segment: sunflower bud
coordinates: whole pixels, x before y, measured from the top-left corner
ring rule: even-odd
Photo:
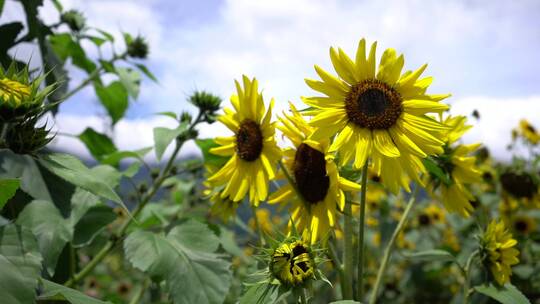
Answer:
[[[61,15],[61,22],[67,24],[70,29],[75,32],[79,32],[80,31],[85,27],[86,19],[82,14],[82,13],[76,10],[69,10]]]
[[[45,97],[52,92],[54,85],[49,86],[41,90],[39,89],[42,82],[46,77],[43,75],[33,80],[30,79],[28,67],[24,68],[21,72],[16,70],[15,64],[12,64],[6,71],[0,66],[0,122],[10,122],[21,121],[28,117],[33,116],[39,112],[42,107]]]
[[[181,113],[180,122],[185,122],[189,124],[191,123],[192,119],[192,115],[188,112],[183,112]]]
[[[303,285],[315,277],[315,264],[312,251],[308,244],[300,240],[284,240],[274,251],[271,257],[271,261],[269,265],[269,270],[272,276],[284,285],[292,287]]]
[[[36,116],[10,125],[5,136],[5,142],[0,144],[18,154],[34,154],[48,144],[53,138],[53,136],[49,136],[50,130],[47,130],[45,125],[38,127],[36,126],[38,118]]]
[[[215,116],[220,107],[222,100],[221,98],[205,91],[196,91],[189,97],[188,101],[194,105],[199,108],[199,109],[203,115],[204,121],[208,123],[212,123],[216,120]]]
[[[127,53],[129,57],[136,58],[145,59],[148,55],[149,51],[149,47],[145,39],[141,36],[137,36],[136,38],[130,41],[128,41],[127,49]]]

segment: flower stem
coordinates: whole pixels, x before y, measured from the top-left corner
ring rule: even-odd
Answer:
[[[9,127],[9,123],[5,122],[7,123],[2,123],[0,134],[0,144],[4,144],[5,138],[6,138]]]
[[[168,178],[177,156],[186,139],[183,140],[177,140],[175,148],[165,167],[164,167],[159,176],[155,179],[153,184],[142,199],[140,204],[134,210],[131,217],[123,223],[117,234],[107,241],[101,249],[93,258],[80,272],[76,274],[63,285],[70,287],[80,281],[93,271],[93,270],[112,250],[119,241],[123,239],[129,226],[132,222],[141,212],[154,196],[160,188],[164,181]],[[189,129],[185,132],[191,132],[196,125],[202,121],[202,112],[199,112],[197,119],[191,124]]]
[[[471,293],[469,289],[470,289],[470,283],[471,267],[472,263],[477,256],[478,256],[479,252],[478,250],[475,250],[469,257],[467,261],[463,273],[464,271],[465,280],[463,288],[463,304],[467,304]]]
[[[255,229],[258,236],[259,237],[261,246],[264,246],[265,244],[265,240],[257,215],[255,206],[251,205],[251,209],[253,214],[253,218],[255,225]]]
[[[305,291],[303,288],[300,293],[300,296],[301,304],[307,304],[307,301]]]
[[[348,199],[345,206],[344,223],[344,249],[343,253],[344,269],[344,279],[342,283],[342,296],[344,300],[353,299],[353,278],[354,268],[353,264],[354,256],[353,244],[352,209],[352,205]]]
[[[355,299],[359,301],[362,300],[364,292],[364,286],[363,282],[364,276],[364,240],[365,218],[365,210],[366,202],[367,186],[368,162],[366,159],[362,172],[360,203],[359,227],[358,234],[358,258],[357,263],[358,267],[357,274],[358,275],[357,282],[356,296]]]
[[[419,187],[417,185],[408,203],[396,228],[393,233],[385,249],[381,264],[378,270],[376,281],[374,286],[370,297],[369,304],[375,304],[377,300],[379,288],[380,288],[389,260],[391,256],[392,250],[396,240],[399,234],[402,230],[407,220],[407,218],[415,202]]]

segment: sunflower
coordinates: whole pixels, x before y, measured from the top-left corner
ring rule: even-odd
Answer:
[[[519,215],[515,217],[514,217],[512,221],[512,226],[513,230],[519,234],[525,235],[529,234],[534,231],[535,231],[536,227],[536,223],[534,219],[528,216],[524,215]]]
[[[517,244],[516,240],[512,238],[512,235],[505,226],[503,221],[496,222],[494,219],[488,226],[482,238],[482,245],[483,259],[490,269],[493,276],[498,284],[503,285],[510,281],[511,272],[511,266],[519,263],[518,257],[519,253],[518,249],[514,248]]]
[[[218,117],[219,121],[235,133],[231,137],[218,137],[214,140],[221,146],[210,149],[210,152],[217,155],[231,157],[222,168],[208,179],[209,183],[216,187],[224,187],[221,193],[222,198],[228,197],[235,202],[240,201],[249,193],[249,200],[254,206],[258,206],[259,202],[266,199],[268,192],[268,184],[275,176],[275,167],[281,156],[281,152],[276,143],[274,136],[275,132],[274,125],[271,121],[271,111],[275,100],[271,101],[268,111],[266,111],[262,95],[258,91],[258,83],[256,79],[251,80],[243,75],[243,89],[237,80],[236,83],[237,95],[232,95],[231,100],[234,110],[225,108],[225,114]]]
[[[315,270],[314,272],[315,263],[312,251],[308,244],[301,240],[297,240],[293,241],[285,241],[276,248],[272,254],[271,261],[269,265],[269,272],[284,285],[289,286],[296,286],[304,284],[309,280],[315,278]]]
[[[540,135],[536,129],[527,121],[527,120],[523,119],[519,121],[519,128],[518,133],[527,141],[533,145],[537,145],[540,141]]]
[[[445,215],[442,209],[437,206],[437,205],[432,203],[421,211],[418,215],[417,217],[417,221],[420,227],[421,226],[428,226],[446,222],[445,221]]]
[[[451,95],[427,95],[426,90],[432,81],[432,77],[419,78],[428,65],[424,65],[415,71],[408,71],[402,74],[404,59],[403,55],[397,56],[395,49],[388,49],[383,53],[377,72],[375,60],[376,43],[372,44],[368,57],[365,56],[367,42],[361,39],[354,61],[340,49],[330,48],[330,56],[333,66],[339,77],[335,77],[316,65],[315,69],[322,81],[306,79],[307,86],[327,96],[323,97],[304,97],[303,101],[313,108],[304,114],[314,116],[309,124],[319,128],[314,135],[314,139],[327,138],[337,135],[328,151],[339,151],[342,163],[346,163],[354,158],[353,166],[360,169],[371,156],[375,171],[382,178],[382,182],[395,194],[401,186],[410,192],[410,178],[421,184],[418,173],[426,171],[420,159],[433,154],[441,153],[443,142],[439,139],[441,132],[446,129],[442,124],[426,114],[433,113],[443,113],[449,106],[438,102]]]
[[[472,126],[466,125],[466,117],[462,116],[450,116],[445,119],[443,123],[451,128],[443,138],[445,143],[443,153],[430,157],[429,162],[440,169],[440,174],[431,172],[428,179],[430,192],[434,193],[437,189],[441,190],[439,198],[447,210],[452,212],[456,212],[463,216],[467,217],[474,209],[470,202],[476,200],[467,188],[469,184],[478,183],[482,182],[482,172],[476,168],[476,158],[472,155],[480,146],[480,144],[456,144],[457,140]]]
[[[290,104],[292,115],[284,113],[284,117],[279,118],[281,123],[278,127],[295,147],[284,150],[284,165],[291,173],[291,180],[271,195],[268,201],[270,204],[282,202],[284,203],[291,202],[291,221],[300,232],[307,228],[311,235],[310,239],[312,243],[329,232],[330,227],[334,227],[336,220],[336,208],[343,210],[345,203],[345,191],[358,191],[361,186],[340,176],[332,154],[328,152],[329,144],[328,139],[317,141],[309,139],[315,129],[308,124],[292,104]]]

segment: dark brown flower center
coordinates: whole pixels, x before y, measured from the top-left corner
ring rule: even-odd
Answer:
[[[527,130],[532,133],[536,133],[536,130],[532,125],[528,124],[527,123],[526,128]]]
[[[403,111],[402,104],[402,100],[400,94],[394,89],[385,83],[372,79],[367,79],[353,86],[345,99],[345,109],[350,121],[363,128],[376,129],[387,129],[394,125]]]
[[[515,222],[514,226],[516,230],[520,232],[524,232],[528,231],[528,223],[524,220],[519,220]]]
[[[530,175],[526,173],[505,172],[501,175],[500,180],[504,190],[505,190],[517,198],[531,198],[537,193],[538,187]]]
[[[324,200],[328,191],[329,185],[329,178],[326,171],[326,161],[323,153],[310,147],[309,145],[303,143],[298,146],[295,156],[294,171],[295,180],[299,191],[303,197],[303,199],[312,204]]]
[[[238,157],[243,160],[248,161],[253,161],[257,159],[262,152],[263,144],[263,138],[262,133],[258,124],[252,120],[246,118],[240,125],[240,127],[236,135],[236,150]]]
[[[429,225],[431,221],[430,222],[430,217],[426,214],[420,214],[418,217],[419,224],[423,226],[425,226]]]
[[[295,258],[305,253],[307,253],[307,249],[304,246],[300,245],[296,245],[293,249],[293,260],[292,258],[290,264],[291,274],[295,263]],[[297,265],[305,272],[306,272],[310,269],[309,268],[306,262],[302,261],[303,262],[297,262],[296,265]]]

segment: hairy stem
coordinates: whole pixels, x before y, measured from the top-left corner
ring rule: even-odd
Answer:
[[[364,252],[364,240],[365,218],[365,210],[366,202],[367,186],[368,162],[366,159],[362,172],[360,203],[359,227],[358,234],[358,253],[357,266],[358,264],[357,274],[358,278],[357,279],[356,300],[361,301],[363,297],[364,291],[364,286],[363,282],[364,276],[364,259],[365,261]]]
[[[419,187],[417,185],[402,215],[400,220],[389,241],[385,249],[381,264],[378,270],[376,281],[371,294],[369,304],[375,304],[377,300],[378,294],[379,289],[383,280],[384,275],[396,240],[400,232],[401,232],[407,221],[407,218],[415,202]]]
[[[354,257],[353,242],[352,237],[353,239],[352,214],[352,205],[348,199],[345,206],[344,229],[344,250],[343,254],[344,268],[344,279],[342,283],[342,296],[344,300],[353,299],[353,274],[355,270],[353,264]]]

